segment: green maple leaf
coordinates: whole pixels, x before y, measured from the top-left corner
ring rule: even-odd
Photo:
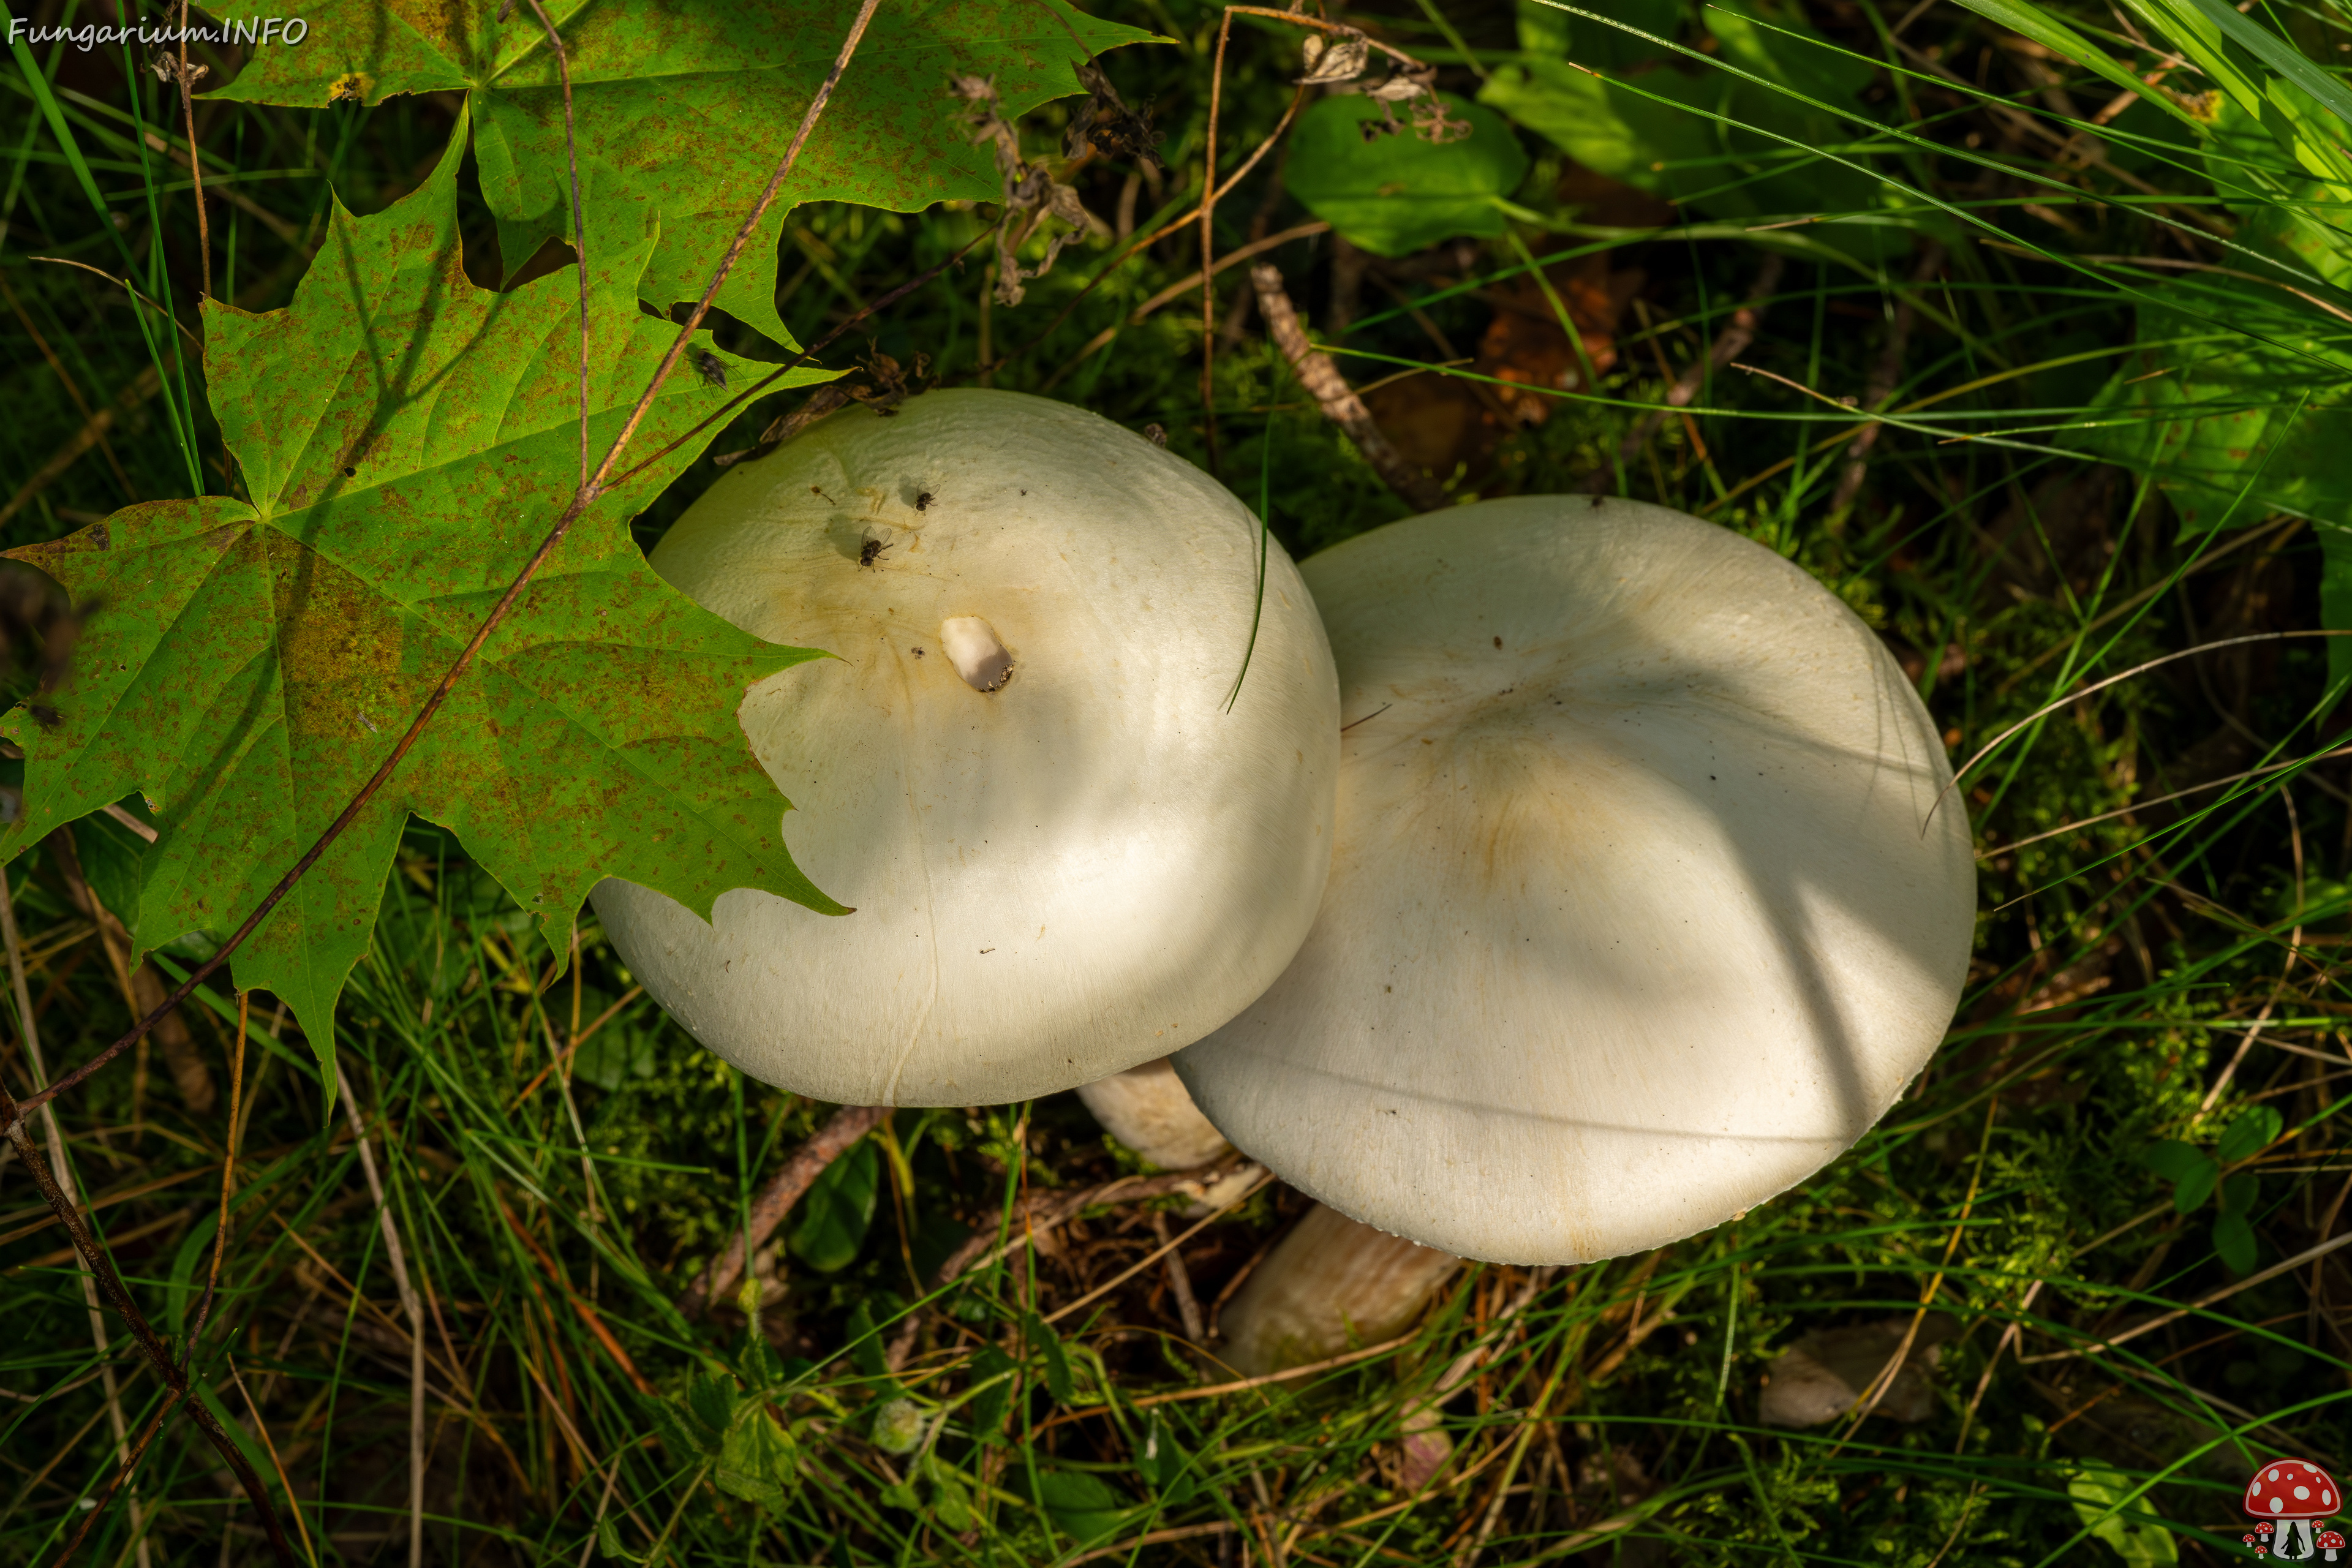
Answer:
[[[544,7],[566,42],[590,251],[606,231],[633,236],[646,208],[661,214],[664,235],[638,285],[656,306],[698,298],[835,58],[855,7],[784,0],[654,0],[647,4],[568,0]],[[1061,0],[890,0],[878,12],[784,188],[716,302],[778,342],[792,342],[774,306],[776,249],[789,208],[804,201],[836,200],[910,212],[944,199],[995,200],[1002,189],[991,153],[973,144],[946,89],[950,73],[993,77],[1007,115],[1079,90],[1073,63],[1152,35],[1086,16]],[[572,234],[562,99],[554,56],[527,0],[514,0],[503,23],[499,0],[323,0],[304,11],[311,29],[299,47],[257,48],[234,82],[210,96],[298,107],[452,89],[471,93],[481,187],[497,218],[504,264],[518,268],[545,240]],[[231,24],[282,13],[273,0],[235,0],[219,12]]]
[[[0,858],[15,856],[50,830],[138,792],[161,830],[141,858],[132,928],[141,951],[194,931],[231,931],[357,794],[569,502],[579,475],[579,298],[575,273],[504,295],[475,289],[461,271],[455,194],[462,133],[425,186],[378,216],[356,219],[337,205],[326,242],[288,310],[257,317],[207,302],[206,372],[216,415],[252,498],[145,502],[60,541],[11,552],[93,605],[68,683],[0,721],[26,753],[24,811],[0,837]],[[752,885],[832,913],[839,910],[796,870],[782,839],[784,802],[755,762],[734,715],[749,685],[817,654],[762,643],[698,607],[658,579],[629,536],[626,521],[700,452],[707,437],[688,441],[588,508],[494,635],[398,771],[233,959],[237,984],[277,993],[328,1062],[335,997],[367,943],[397,837],[411,812],[453,828],[561,950],[586,890],[605,873],[656,886],[705,913],[721,890]],[[676,334],[636,305],[635,279],[657,236],[591,250],[591,448],[601,457]],[[641,425],[628,456],[643,461],[723,405],[728,394],[681,365]]]

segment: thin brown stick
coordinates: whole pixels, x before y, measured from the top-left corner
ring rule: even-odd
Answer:
[[[1200,283],[1202,293],[1202,335],[1200,392],[1209,471],[1214,476],[1220,468],[1220,452],[1213,392],[1213,366],[1215,338],[1214,302],[1215,285],[1213,215],[1219,190],[1216,180],[1218,132],[1222,95],[1222,79],[1234,8],[1229,6],[1221,16],[1213,60],[1204,154],[1203,189],[1199,216]]]
[[[79,1084],[151,1031],[163,1016],[191,996],[201,983],[220,969],[380,791],[441,708],[452,689],[586,509],[603,493],[610,471],[633,437],[719,290],[790,173],[880,2],[866,0],[830,71],[808,109],[786,153],[730,246],[695,310],[667,353],[595,471],[578,492],[430,695],[393,751],[295,866],[286,872],[230,937],[153,1011],[97,1056],[23,1103],[29,1110]]]
[[[197,138],[193,110],[193,89],[187,47],[190,0],[181,0],[177,65],[193,184],[194,205],[199,235],[200,277],[200,299],[209,300],[213,293],[209,250],[209,230]]]
[[[20,935],[14,915],[14,896],[4,868],[0,868],[0,942],[5,942],[26,1057],[37,1089],[47,1077],[37,1023],[25,973]],[[128,1431],[121,1403],[120,1389],[96,1286],[88,1273],[81,1276],[80,1286],[99,1363],[106,1414],[118,1452],[126,1468],[131,1464]],[[48,1141],[49,1173],[56,1191],[69,1200],[79,1184],[68,1162],[65,1142],[53,1110],[43,1110],[43,1121]],[[150,1554],[142,1528],[141,1513],[135,1495],[127,1501],[141,1568],[149,1568]],[[18,1142],[18,1153],[39,1181],[43,1174],[28,1143]],[[43,1187],[45,1199],[52,1188]],[[0,1087],[0,1100],[7,1091]]]
[[[569,1061],[579,1048],[605,1024],[616,1016],[621,1011],[644,994],[643,985],[633,985],[629,991],[609,1006],[584,1028],[579,1029],[555,1059],[539,1072],[515,1097],[507,1109],[509,1114],[528,1100],[544,1082],[551,1073]]]
[[[679,1307],[690,1316],[699,1313],[735,1285],[745,1267],[747,1258],[764,1244],[820,1173],[888,1116],[890,1107],[842,1107],[795,1152],[750,1205],[747,1231],[739,1231],[725,1252],[707,1268],[680,1299]]]
[[[2088,1346],[2018,1358],[2021,1364],[2035,1364],[2095,1355],[2195,1313],[2232,1295],[2326,1257],[2352,1242],[2352,1231],[2347,1231],[2269,1268],[2201,1295],[2178,1310],[2160,1313]]]
[[[824,352],[859,323],[882,311],[948,271],[993,234],[997,226],[992,224],[950,257],[860,308],[809,347],[805,348],[672,441],[611,482],[609,488],[618,488],[710,426],[730,419],[737,411],[784,376]],[[778,427],[772,423],[751,455],[763,455],[770,446],[769,435]]]
[[[250,991],[238,992],[237,1028],[233,1050],[231,1093],[215,1238],[204,1294],[200,1299],[183,1348],[182,1367],[184,1375],[189,1371],[213,1308],[222,1259],[230,1238],[230,1208],[241,1108],[242,1072],[250,1013]]]
[[[307,1529],[307,1522],[291,1489],[290,1481],[268,1429],[252,1394],[243,1383],[232,1357],[224,1358],[233,1381],[246,1404],[257,1435],[260,1437],[295,1519],[306,1555],[315,1568],[317,1556]],[[276,1541],[282,1552],[284,1547],[282,1535],[277,1535]]]
[[[1120,267],[1147,249],[1202,218],[1202,209],[1197,205],[1191,212],[1169,221],[1150,234],[1129,243],[1126,248],[1098,269],[1039,333],[1024,345],[985,366],[990,371],[1003,368],[1034,352],[1060,330],[1087,297]],[[1229,193],[1275,146],[1297,115],[1307,98],[1306,89],[1300,88],[1271,132],[1217,190]],[[1197,275],[1178,285],[1179,292],[1188,292],[1202,281]]]
[[[64,1568],[77,1555],[85,1538],[107,1512],[115,1495],[125,1487],[131,1476],[181,1396],[177,1391],[171,1391],[110,1480],[106,1488],[84,1516],[76,1532],[52,1567]]]
[[[6,1134],[48,1205],[67,1226],[76,1252],[170,1389],[184,1393],[185,1387],[156,1332],[144,1318],[70,1199],[57,1182],[12,1093],[0,1081],[0,1121],[5,1121]],[[281,1564],[291,1565],[297,1561],[268,1500],[265,1486],[232,1440],[199,1402],[187,1401],[186,1409],[261,1513],[274,1552]]]
[[[590,300],[589,258],[584,237],[584,212],[577,160],[574,107],[567,52],[558,31],[539,0],[529,0],[555,55],[562,89],[565,136],[575,235],[574,239],[580,299],[579,316],[580,355],[579,382],[580,485],[584,489],[589,481],[590,427]]]
[[[1252,281],[1271,337],[1289,363],[1299,382],[1318,402],[1326,416],[1342,428],[1383,480],[1418,511],[1432,511],[1444,504],[1444,491],[1437,483],[1408,464],[1391,445],[1328,355],[1313,348],[1300,324],[1277,268],[1260,262],[1252,267]]]
[[[1161,1245],[1163,1270],[1189,1342],[1195,1347],[1205,1347],[1207,1341],[1204,1319],[1180,1248],[1171,1240],[1165,1213],[1154,1210],[1150,1217],[1154,1237]]]
[[[407,1268],[404,1251],[356,1103],[356,1095],[340,1061],[334,1070],[358,1155],[373,1200],[399,1299],[408,1321],[411,1355],[411,1402],[409,1444],[410,1484],[410,1529],[408,1558],[410,1568],[421,1568],[424,1541],[423,1520],[425,1466],[425,1400],[424,1311]]]
[[[1220,272],[1294,240],[1329,232],[1329,223],[1316,219],[1238,247],[1215,262],[1214,270]],[[1202,278],[1196,273],[1163,289],[1135,308],[1123,324],[1137,326],[1159,310],[1202,285]],[[1039,395],[1045,395],[1116,338],[1121,328],[1118,324],[1098,332],[1046,381]]]
[[[1889,324],[1887,338],[1864,389],[1864,402],[1874,412],[1882,412],[1892,404],[1917,310],[1912,291],[1901,292]],[[1832,515],[1851,504],[1866,479],[1868,455],[1885,426],[1874,423],[1864,428],[1850,446],[1844,468],[1829,506]],[[1911,280],[1913,290],[1926,287],[1944,267],[1947,255],[1944,246],[1931,239],[1925,242]]]
[[[2052,713],[2108,688],[2161,666],[2190,656],[2257,642],[2352,635],[2352,630],[2305,629],[2246,635],[2206,643],[2153,658],[2095,682],[2046,704],[1994,737],[1955,770],[1952,780],[1940,790],[1927,815],[1930,823],[1936,809],[1969,772],[2008,740]],[[1927,828],[1923,822],[1922,837]]]
[[[1258,1167],[1237,1164],[1233,1155],[1208,1165],[1150,1176],[1127,1176],[1087,1189],[1045,1191],[1026,1195],[1016,1202],[1010,1221],[1013,1237],[999,1245],[992,1232],[974,1237],[955,1251],[936,1271],[934,1280],[941,1285],[972,1269],[982,1268],[1032,1243],[1087,1209],[1115,1204],[1138,1202],[1180,1193],[1198,1198],[1225,1179],[1246,1173],[1252,1181],[1263,1171]]]
[[[1226,1209],[1220,1208],[1213,1211],[1173,1239],[1166,1242],[1099,1286],[1046,1315],[1044,1320],[1047,1323],[1055,1322],[1106,1294],[1165,1255],[1171,1255],[1181,1243],[1226,1215]],[[1261,1168],[1250,1185],[1240,1196],[1244,1197],[1272,1177],[1271,1173]]]
[[[1621,442],[1614,466],[1597,469],[1584,483],[1586,494],[1604,494],[1614,482],[1615,471],[1633,465],[1672,411],[1685,409],[1696,397],[1710,374],[1718,372],[1748,348],[1760,329],[1761,312],[1778,289],[1786,267],[1783,256],[1768,252],[1744,303],[1735,311],[1726,331],[1717,339],[1707,353],[1685,369],[1669,389],[1661,406],[1643,413]]]

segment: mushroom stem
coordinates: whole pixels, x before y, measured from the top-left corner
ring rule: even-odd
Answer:
[[[1224,1342],[1213,1354],[1240,1376],[1263,1376],[1395,1335],[1412,1323],[1460,1259],[1378,1230],[1317,1204],[1255,1269],[1221,1319]],[[1152,1163],[1179,1169],[1207,1163],[1231,1146],[1197,1107],[1165,1058],[1080,1087],[1076,1091],[1106,1131]],[[1240,1171],[1203,1194],[1202,1212],[1231,1203],[1246,1190],[1251,1177]]]
[[[1077,1088],[1076,1092],[1104,1130],[1150,1163],[1165,1170],[1188,1170],[1211,1163],[1230,1152],[1232,1146],[1197,1108],[1165,1057]],[[1240,1167],[1206,1188],[1189,1213],[1196,1216],[1236,1203],[1256,1181],[1256,1166]]]
[[[1460,1258],[1362,1225],[1322,1205],[1314,1205],[1255,1270],[1221,1317],[1219,1359],[1241,1377],[1260,1377],[1399,1335],[1419,1317],[1438,1288],[1459,1267]]]
[[[1164,1056],[1078,1088],[1076,1091],[1102,1128],[1150,1163],[1171,1170],[1186,1169],[1208,1163],[1231,1147],[1225,1138],[1200,1111]]]

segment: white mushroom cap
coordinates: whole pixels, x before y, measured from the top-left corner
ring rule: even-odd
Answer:
[[[1002,1102],[1068,1089],[1183,1046],[1228,1019],[1280,973],[1312,921],[1330,859],[1338,742],[1336,677],[1311,598],[1278,544],[1269,550],[1258,626],[1259,525],[1228,492],[1187,462],[1089,413],[1014,394],[956,390],[913,398],[892,418],[854,409],[824,420],[766,459],[733,469],[690,508],[651,556],[666,579],[748,632],[836,654],[779,674],[753,689],[740,719],[760,761],[795,807],[788,838],[803,870],[856,913],[830,918],[751,889],[720,895],[709,921],[641,886],[608,879],[593,894],[605,928],[638,981],[701,1042],[755,1078],[838,1103],[912,1105]]]
[[[1846,606],[1790,563],[1728,531],[1654,505],[1532,496],[1464,507],[1378,529],[1304,563],[1340,665],[1344,721],[1339,847],[1318,922],[1285,976],[1237,1019],[1174,1058],[1196,1102],[1235,1145],[1312,1196],[1377,1227],[1466,1257],[1517,1263],[1582,1261],[1649,1248],[1712,1226],[1804,1179],[1865,1132],[1931,1057],[1953,1013],[1967,968],[1976,904],[1969,835],[1956,795],[1929,815],[1949,767],[1923,705],[1876,637]]]

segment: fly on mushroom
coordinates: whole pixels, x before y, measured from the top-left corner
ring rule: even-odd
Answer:
[[[861,569],[873,567],[884,553],[893,546],[882,540],[869,537],[863,541],[859,554],[859,565]]]

